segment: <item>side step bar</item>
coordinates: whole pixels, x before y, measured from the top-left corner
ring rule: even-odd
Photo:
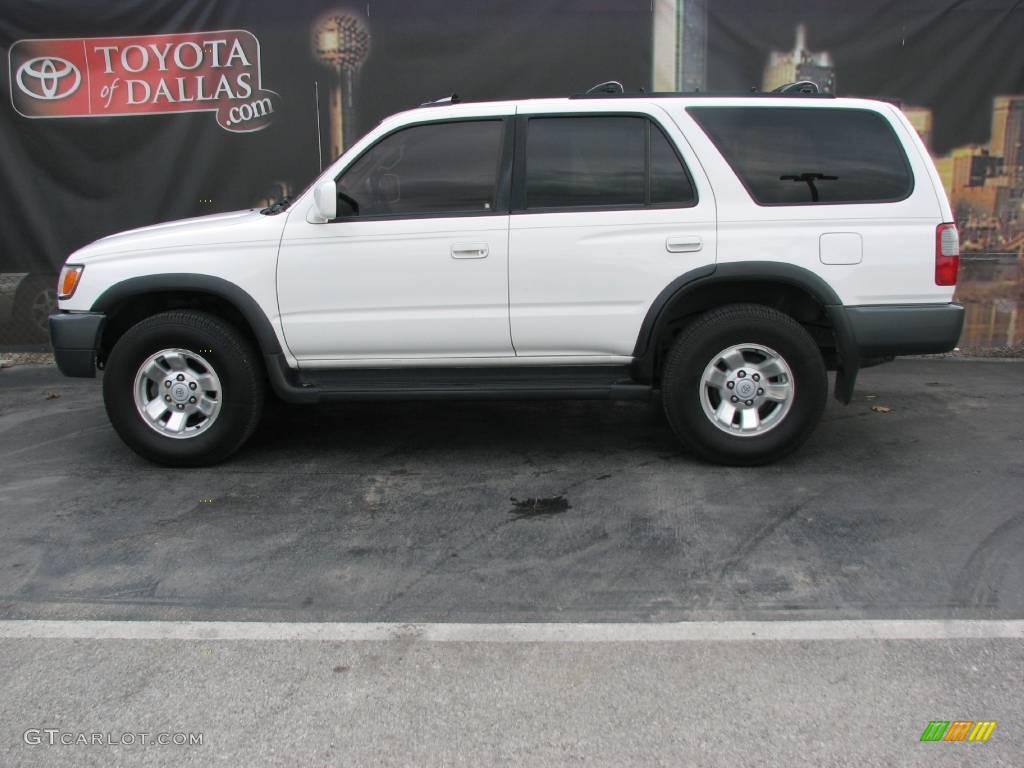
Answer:
[[[412,400],[592,399],[643,400],[651,396],[651,386],[632,381],[629,366],[598,366],[594,365],[491,367],[376,369],[372,368],[295,370],[288,368],[281,355],[266,355],[266,362],[271,384],[278,396],[289,402],[310,403],[325,401]]]

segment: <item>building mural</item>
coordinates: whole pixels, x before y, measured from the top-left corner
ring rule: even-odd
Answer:
[[[898,103],[930,152],[948,195],[960,232],[962,260],[957,299],[966,305],[966,320],[961,345],[968,348],[1015,347],[1024,343],[1024,154],[1024,65],[1019,58],[1006,64],[1017,69],[1019,90],[1013,94],[991,94],[989,140],[957,146],[937,154],[933,148],[933,111],[901,100],[898,93],[885,94]],[[657,0],[654,11],[652,76],[656,90],[703,90],[708,77],[706,4],[701,0]],[[800,19],[795,26],[792,50],[769,50],[764,60],[760,90],[767,92],[796,81],[814,81],[822,92],[843,95],[837,87],[837,66],[830,51],[809,49],[807,25]]]
[[[54,275],[68,253],[90,241],[123,228],[269,203],[304,188],[320,169],[388,114],[455,92],[468,100],[560,96],[612,79],[650,91],[769,91],[792,81],[812,80],[826,93],[892,99],[900,105],[932,154],[956,215],[963,256],[958,297],[969,308],[962,347],[1019,347],[1024,341],[1024,47],[1019,44],[1024,8],[1013,0],[791,0],[784,4],[736,0],[301,0],[285,5],[269,0],[125,0],[109,13],[97,14],[70,0],[43,0],[11,7],[0,21],[0,45],[8,62],[6,107],[0,108],[0,216],[0,348],[45,342],[45,316],[53,301]]]
[[[811,81],[816,83],[823,93],[836,93],[835,68],[828,52],[812,52],[807,48],[806,27],[801,23],[796,27],[794,48],[790,51],[772,51],[765,66],[761,90],[769,92],[787,84],[800,81]]]

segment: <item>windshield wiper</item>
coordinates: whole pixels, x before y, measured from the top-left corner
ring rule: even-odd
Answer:
[[[288,208],[291,204],[291,199],[285,197],[272,203],[271,205],[260,210],[260,213],[266,215],[274,215],[282,212]]]
[[[815,185],[815,181],[832,180],[838,180],[837,176],[830,175],[814,172],[807,172],[799,174],[782,175],[778,178],[781,180],[787,180],[807,183],[811,193],[812,202],[819,202],[819,191]]]

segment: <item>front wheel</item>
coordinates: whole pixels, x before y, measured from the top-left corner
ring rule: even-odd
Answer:
[[[680,333],[669,352],[662,377],[663,403],[670,424],[684,446],[704,460],[730,465],[752,465],[768,463],[792,452],[806,441],[822,415],[827,399],[828,378],[821,352],[807,331],[790,316],[761,305],[737,304],[706,312]]]
[[[133,326],[117,341],[108,358],[103,381],[104,400],[111,423],[124,442],[143,457],[167,466],[203,466],[220,462],[235,452],[256,429],[262,407],[265,386],[254,347],[230,324],[211,314],[188,310],[176,310],[154,315]]]

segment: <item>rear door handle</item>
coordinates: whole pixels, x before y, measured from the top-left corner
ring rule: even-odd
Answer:
[[[666,250],[675,253],[701,251],[703,244],[700,236],[671,236],[666,239]]]
[[[486,258],[490,252],[487,244],[475,243],[470,244],[464,243],[458,243],[451,246],[451,257],[457,259],[475,259]]]

